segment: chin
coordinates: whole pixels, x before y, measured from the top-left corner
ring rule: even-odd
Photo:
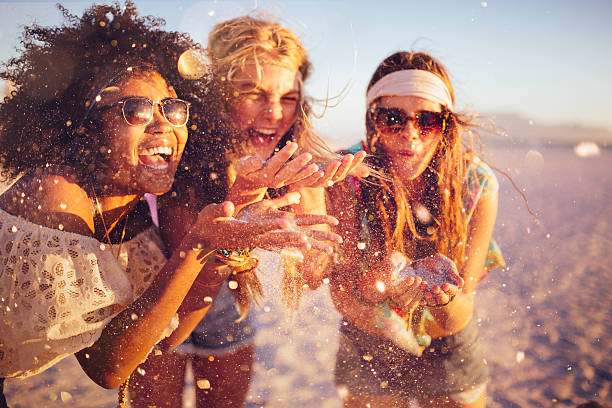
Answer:
[[[134,189],[137,190],[137,194],[141,194],[148,193],[156,195],[162,195],[170,190],[174,181],[174,172],[171,174],[141,174],[136,180],[134,184]]]

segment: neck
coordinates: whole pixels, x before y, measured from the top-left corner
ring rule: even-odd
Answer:
[[[99,217],[99,222],[96,222],[96,235],[103,236],[111,232],[120,219],[128,214],[134,209],[141,196],[134,194],[127,195],[125,194],[100,194],[94,186],[93,196],[96,215],[95,219]]]
[[[134,195],[106,196],[102,196],[98,195],[99,209],[105,217],[110,214],[119,210],[126,210],[126,213],[132,210],[136,205],[140,198],[140,195],[132,194]],[[98,205],[96,202],[96,206]]]

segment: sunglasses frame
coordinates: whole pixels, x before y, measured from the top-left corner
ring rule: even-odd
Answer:
[[[181,127],[186,125],[189,119],[189,111],[192,103],[179,98],[168,97],[158,101],[152,101],[148,98],[141,96],[127,96],[112,104],[106,106],[110,107],[118,104],[121,108],[122,115],[127,124],[131,126],[147,126],[153,119],[154,113],[154,109],[156,105],[160,106],[162,115],[169,124],[174,127]],[[126,102],[131,99],[135,99],[146,100],[151,106],[150,116],[147,122],[142,124],[136,124],[130,123],[127,118],[125,112],[125,106]],[[185,122],[181,124],[173,124],[168,118],[165,111],[164,104],[168,101],[180,101],[186,105],[186,115]]]
[[[375,130],[381,134],[394,135],[399,134],[405,130],[409,120],[411,121],[414,127],[422,134],[429,133],[437,129],[437,126],[429,128],[427,127],[423,127],[418,123],[416,115],[427,113],[435,114],[441,117],[442,123],[439,131],[444,134],[448,128],[448,122],[451,117],[452,112],[445,110],[438,112],[424,110],[418,111],[415,116],[409,116],[404,109],[396,107],[389,108],[377,106],[373,106],[368,109],[368,115]],[[406,120],[402,127],[398,131],[384,132],[382,131],[377,124],[375,119],[376,111],[380,109],[385,109],[389,110],[394,109],[402,112],[406,119]]]

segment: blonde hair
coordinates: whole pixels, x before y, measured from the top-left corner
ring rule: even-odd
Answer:
[[[234,75],[248,64],[255,63],[259,79],[261,80],[263,64],[273,64],[296,70],[301,73],[300,86],[300,99],[295,123],[292,128],[290,138],[298,144],[301,151],[307,151],[313,155],[316,161],[324,162],[336,157],[322,138],[314,133],[310,118],[311,110],[311,100],[304,95],[303,84],[309,77],[311,69],[311,64],[304,46],[295,34],[290,30],[275,22],[265,20],[248,15],[228,20],[216,25],[210,33],[208,41],[208,51],[211,62],[213,76],[217,86],[224,90],[223,95],[227,103],[231,103],[233,92],[231,88]],[[245,153],[241,146],[234,146],[237,157]]]
[[[312,154],[315,162],[323,166],[336,157],[322,138],[315,134],[310,120],[311,108],[311,100],[304,95],[303,84],[310,76],[311,64],[304,46],[293,32],[277,23],[248,15],[225,21],[216,25],[209,35],[207,48],[211,66],[212,91],[221,93],[217,96],[222,102],[220,108],[228,113],[234,97],[233,77],[249,64],[255,64],[258,80],[262,80],[263,64],[272,64],[284,67],[300,73],[299,91],[300,95],[295,123],[279,142],[279,146],[292,139],[297,143],[301,152],[308,152]],[[283,298],[290,309],[296,309],[304,282],[297,270],[297,263],[284,256]],[[257,302],[262,293],[260,282],[254,273],[236,275],[240,289],[233,292],[244,318],[247,312],[250,297]],[[235,178],[233,164],[241,156],[251,153],[246,150],[246,144],[235,130],[227,133],[228,140],[226,154],[229,184]]]

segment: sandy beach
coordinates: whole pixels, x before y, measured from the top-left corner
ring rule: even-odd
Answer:
[[[612,149],[602,150],[600,155],[580,158],[569,148],[530,148],[521,146],[510,149],[494,148],[487,151],[489,162],[508,172],[527,197],[538,218],[538,222],[529,214],[523,201],[507,179],[498,174],[501,186],[499,212],[494,236],[502,249],[508,265],[507,269],[494,271],[478,286],[477,307],[481,334],[487,347],[487,361],[491,371],[487,407],[572,407],[590,400],[612,405],[612,323],[610,316],[612,305],[610,277],[612,270]],[[339,408],[342,403],[333,381],[339,315],[332,306],[326,286],[306,294],[294,320],[287,319],[278,300],[279,277],[266,273],[263,277],[267,295],[263,309],[258,311],[257,356],[254,379],[249,394],[249,407],[312,407]],[[82,373],[74,358],[69,358],[43,373],[25,380],[7,380],[5,387],[10,407],[115,407],[117,391],[100,389]],[[193,394],[187,392],[183,407],[193,407]]]

